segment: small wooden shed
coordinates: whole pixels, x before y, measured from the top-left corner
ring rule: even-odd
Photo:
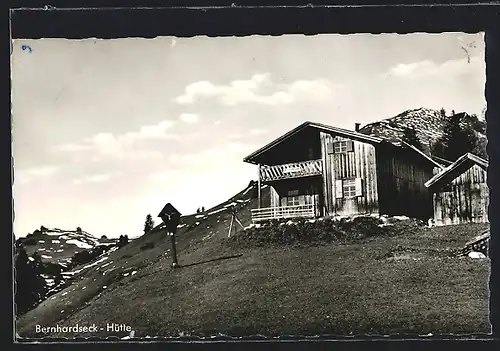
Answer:
[[[466,223],[488,223],[489,189],[487,183],[487,173],[488,161],[470,153],[467,153],[428,180],[424,185],[429,188],[433,199],[434,221],[435,225],[448,225]]]

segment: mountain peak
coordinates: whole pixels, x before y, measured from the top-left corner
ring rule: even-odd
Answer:
[[[445,119],[441,111],[423,107],[409,109],[395,116],[371,123],[366,125],[359,130],[362,134],[374,135],[385,138],[392,141],[397,141],[401,139],[406,129],[415,129],[417,136],[423,145],[425,153],[429,153],[431,145],[437,141],[442,135]]]
[[[71,257],[76,253],[80,251],[94,248],[100,245],[115,243],[117,240],[100,238],[87,232],[78,230],[67,230],[56,228],[49,228],[42,226],[41,227],[25,237],[16,240],[24,246],[29,256],[35,252],[41,253],[44,261],[55,263],[66,264],[71,261]]]

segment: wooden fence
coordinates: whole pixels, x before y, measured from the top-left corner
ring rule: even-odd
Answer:
[[[307,218],[311,217],[315,217],[315,211],[314,204],[308,204],[306,205],[284,206],[276,207],[272,207],[256,209],[251,209],[252,221],[254,223],[267,220],[275,219],[298,218],[303,217]]]

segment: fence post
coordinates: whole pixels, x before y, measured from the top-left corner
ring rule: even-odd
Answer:
[[[258,164],[258,208],[260,209],[262,205],[260,204],[262,203],[261,200],[261,164]]]

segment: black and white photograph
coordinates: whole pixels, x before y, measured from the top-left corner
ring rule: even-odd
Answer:
[[[222,37],[210,36],[102,39],[12,39],[11,70],[13,195],[15,339],[115,338],[119,340],[190,337],[375,336],[406,335],[420,336],[489,334],[489,202],[485,88],[486,76],[484,33],[449,32],[445,33],[336,34]]]

